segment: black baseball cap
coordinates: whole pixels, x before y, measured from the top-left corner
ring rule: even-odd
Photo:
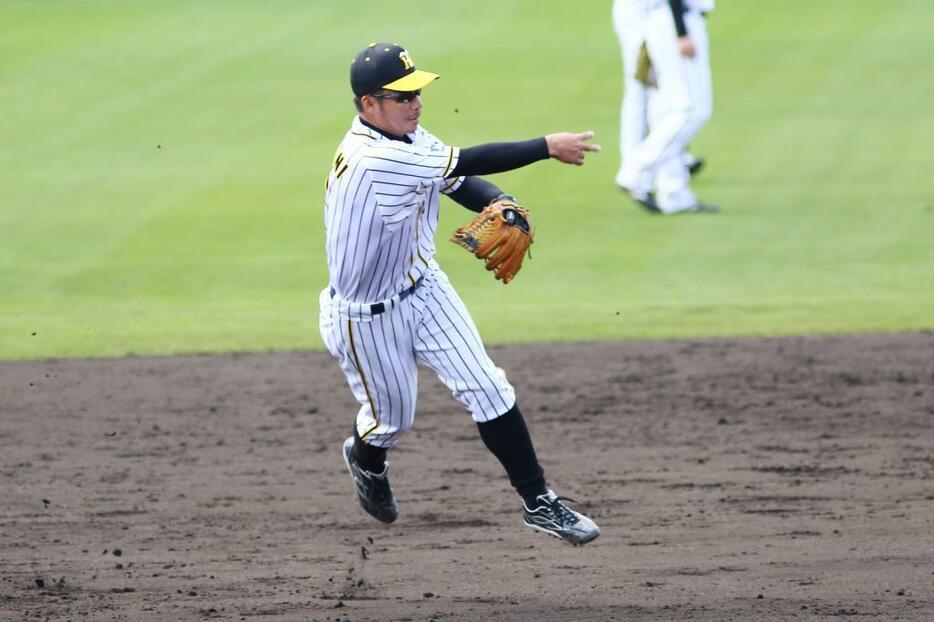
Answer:
[[[351,62],[350,75],[351,88],[357,97],[385,89],[402,92],[419,90],[441,76],[436,74],[416,69],[409,53],[403,47],[390,43],[370,43],[367,47],[360,51]]]

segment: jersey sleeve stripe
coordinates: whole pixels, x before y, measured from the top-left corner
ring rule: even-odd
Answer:
[[[463,182],[465,178],[463,177],[457,177],[451,179],[441,190],[442,193],[448,193],[452,192],[458,188]]]
[[[454,147],[449,147],[449,155],[447,164],[441,176],[443,178],[447,176],[453,168],[455,160],[455,152],[460,150]],[[459,152],[457,155],[459,156]]]

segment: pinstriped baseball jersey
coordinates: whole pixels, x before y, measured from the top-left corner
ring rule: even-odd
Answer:
[[[431,267],[436,267],[434,236],[438,221],[440,194],[457,190],[463,178],[444,179],[457,164],[459,148],[448,146],[419,126],[409,137],[412,144],[390,139],[363,124],[356,117],[336,153],[328,176],[325,204],[326,246],[331,286],[343,300],[366,303],[384,300],[414,283]]]
[[[394,140],[362,123],[357,117],[340,145],[329,170],[324,203],[327,253],[330,283],[320,294],[319,330],[330,353],[337,359],[360,406],[355,423],[358,436],[369,444],[386,448],[394,446],[414,423],[418,364],[430,367],[477,422],[489,421],[509,411],[515,404],[515,392],[503,373],[489,358],[470,314],[436,261],[434,237],[439,217],[440,195],[460,188],[464,178],[445,178],[458,165],[459,149],[447,145],[419,126],[408,137],[412,143]]]

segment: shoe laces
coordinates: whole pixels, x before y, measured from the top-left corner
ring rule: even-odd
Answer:
[[[358,467],[361,474],[368,484],[367,488],[371,497],[379,501],[384,501],[389,499],[392,495],[388,480],[388,463],[382,474],[376,474]]]
[[[567,501],[573,503],[579,503],[575,500],[567,497],[560,496],[556,496],[552,499],[548,499],[547,503],[555,514],[562,524],[570,525],[575,523],[579,520],[575,513],[565,506],[561,501]]]

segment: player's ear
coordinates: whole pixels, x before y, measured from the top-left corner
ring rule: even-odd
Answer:
[[[365,112],[372,111],[376,107],[377,103],[377,99],[367,94],[359,97],[360,105],[360,111]]]

